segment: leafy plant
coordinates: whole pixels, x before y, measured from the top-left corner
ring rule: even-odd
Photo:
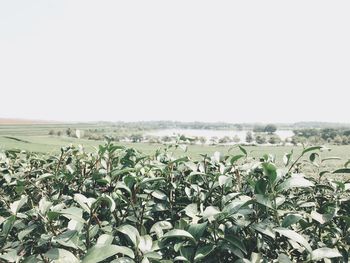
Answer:
[[[0,260],[8,262],[160,262],[308,262],[324,260],[338,262],[349,262],[350,232],[350,183],[323,178],[325,174],[350,172],[346,166],[335,171],[326,171],[321,164],[328,160],[320,158],[322,147],[305,148],[301,155],[294,158],[291,152],[284,157],[285,167],[277,167],[274,158],[267,155],[258,160],[250,159],[245,149],[240,147],[242,154],[233,156],[223,156],[216,152],[213,156],[203,155],[200,160],[192,160],[187,156],[176,158],[171,153],[171,149],[182,145],[169,146],[149,156],[130,148],[121,147],[109,141],[92,153],[85,152],[83,147],[62,147],[60,156],[48,156],[16,151],[7,151],[0,155],[0,228]],[[302,174],[304,165],[318,166],[319,170],[318,176]]]

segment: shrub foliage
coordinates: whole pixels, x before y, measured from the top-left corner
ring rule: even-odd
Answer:
[[[301,156],[286,155],[284,159],[285,166],[277,168],[273,156],[263,156],[259,161],[249,158],[245,149],[241,148],[241,155],[221,156],[218,152],[211,156],[203,155],[200,160],[194,161],[187,157],[175,158],[171,153],[171,145],[149,157],[133,149],[121,147],[108,142],[93,153],[86,152],[80,147],[64,147],[59,156],[45,156],[24,152],[8,151],[0,155],[0,262],[113,262],[117,263],[142,262],[311,262],[321,261],[349,262],[350,229],[350,203],[349,199],[350,183],[321,179],[331,172],[321,171],[318,177],[303,174],[302,169],[306,156],[312,165],[325,161],[320,159],[318,153],[320,147],[305,148]],[[334,173],[348,173],[349,169],[345,167]]]

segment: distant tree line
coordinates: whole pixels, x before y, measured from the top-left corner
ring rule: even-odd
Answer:
[[[339,145],[350,145],[350,129],[342,128],[344,129],[328,128],[321,129],[301,129],[293,130],[294,135],[292,138],[292,144],[303,143],[309,143],[316,144],[325,143]]]
[[[255,125],[251,131],[247,131],[245,138],[243,140],[236,135],[232,136],[224,136],[219,138],[215,136],[208,138],[198,136],[193,137],[189,143],[194,144],[235,144],[239,143],[244,144],[282,144],[289,143],[295,145],[308,143],[311,144],[325,144],[346,145],[350,145],[350,128],[305,128],[293,130],[294,136],[284,141],[276,134],[277,128],[276,124],[268,124],[266,125]],[[170,143],[176,141],[176,136],[160,136],[145,135],[145,131],[151,126],[142,127],[142,123],[138,122],[133,124],[128,123],[126,126],[104,126],[93,128],[83,129],[83,130],[70,127],[62,129],[52,129],[47,133],[52,136],[60,136],[77,137],[92,140],[104,140],[106,135],[114,141],[142,142],[155,143]],[[204,127],[201,122],[191,124],[197,127]],[[216,123],[220,128],[221,123]],[[164,122],[160,122],[157,124],[164,124]],[[174,122],[176,125],[181,123]],[[150,122],[157,126],[156,123]]]

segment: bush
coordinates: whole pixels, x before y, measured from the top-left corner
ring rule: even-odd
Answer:
[[[252,134],[249,130],[246,134],[246,138],[245,139],[247,143],[249,143],[253,142],[254,139]]]
[[[249,158],[245,149],[240,146],[241,154],[223,156],[216,152],[211,158],[204,154],[200,160],[194,161],[185,156],[176,159],[169,151],[173,145],[148,156],[133,149],[108,143],[93,153],[84,152],[83,148],[63,147],[59,156],[45,156],[23,152],[9,151],[0,154],[0,227],[0,262],[106,262],[249,262],[253,258],[260,258],[262,262],[314,262],[329,258],[337,262],[348,262],[350,243],[349,237],[350,183],[330,180],[321,180],[324,173],[320,147],[305,148],[300,156],[285,155],[283,169],[279,169],[272,158],[266,155],[258,162]],[[302,169],[306,164],[318,166],[319,178],[308,177],[302,174]],[[345,168],[333,173],[345,173],[350,171]]]
[[[255,140],[257,144],[265,144],[266,142],[266,136],[262,134],[258,134],[255,136]]]
[[[221,137],[218,142],[223,144],[231,142],[232,140],[230,137],[226,136],[222,137]]]
[[[281,140],[279,136],[275,135],[271,135],[270,137],[269,135],[268,142],[271,144],[277,144],[281,143]]]

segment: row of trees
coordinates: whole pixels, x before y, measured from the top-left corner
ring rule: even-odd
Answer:
[[[253,128],[253,132],[257,133],[261,133],[266,132],[264,133],[272,134],[276,132],[277,130],[277,126],[273,124],[268,124],[265,126],[258,125]]]
[[[190,138],[189,143],[194,144],[208,144],[212,145],[219,144],[235,144],[240,143],[255,144],[278,144],[283,141],[276,135],[273,133],[271,128],[270,132],[255,133],[254,135],[250,130],[246,134],[245,140],[241,140],[241,138],[237,135],[231,137],[229,136],[219,137],[215,136],[208,138],[201,136],[195,136]],[[144,135],[141,133],[132,133],[128,135],[107,135],[113,141],[119,142],[120,141],[127,141],[135,143],[139,142],[158,143],[170,143],[176,141],[177,136],[164,136],[160,137],[158,136]],[[55,135],[60,136],[64,135],[69,137],[78,138],[76,137],[92,140],[104,140],[108,132],[104,131],[102,133],[99,129],[98,131],[86,130],[83,131],[70,128],[65,129],[67,130],[50,130],[49,135],[53,136]]]
[[[326,144],[346,145],[350,144],[350,129],[344,129],[329,128],[319,129],[302,129],[294,130],[294,136],[283,142],[280,137],[275,134],[277,127],[271,123],[265,126],[256,126],[253,131],[254,132],[248,131],[244,141],[236,135],[232,137],[228,136],[207,138],[203,137],[193,137],[190,143],[197,144],[229,144],[236,143],[259,144],[270,144],[291,143],[295,145],[304,143],[317,144]],[[103,140],[108,133],[113,141],[146,142],[153,143],[169,143],[176,140],[176,136],[165,136],[161,137],[153,136],[145,136],[142,131],[134,130],[127,131],[123,130],[122,132],[115,130],[111,131],[98,129],[93,130],[89,129],[82,131],[71,128],[68,128],[64,130],[50,130],[48,135],[52,135],[85,138],[91,140]]]
[[[323,128],[325,129],[301,129],[292,131],[296,134],[292,137],[292,142],[295,143],[305,143],[320,144],[325,143],[339,145],[349,145],[350,143],[350,130],[348,129]]]

